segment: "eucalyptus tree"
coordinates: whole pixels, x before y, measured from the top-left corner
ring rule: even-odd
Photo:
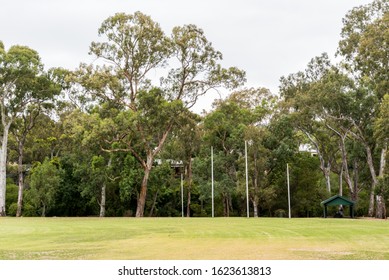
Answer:
[[[0,216],[5,216],[5,200],[6,174],[8,139],[10,128],[17,118],[24,116],[26,111],[31,109],[30,105],[34,104],[38,106],[46,101],[51,99],[53,95],[60,91],[60,86],[52,81],[49,75],[45,73],[39,56],[36,51],[24,46],[17,45],[10,47],[8,51],[4,48],[4,44],[0,42],[0,98],[1,120],[1,138],[0,161]]]
[[[191,217],[191,211],[192,191],[194,186],[193,181],[193,163],[200,151],[202,131],[200,125],[201,117],[194,113],[189,113],[179,129],[175,130],[170,136],[160,156],[169,160],[174,160],[177,162],[182,162],[183,167],[179,172],[183,174],[185,181],[185,185],[187,190],[186,211],[186,216]]]
[[[377,202],[377,216],[384,218],[386,217],[386,209],[385,204],[384,197],[388,197],[388,189],[389,173],[386,167],[387,163],[386,161],[387,155],[387,149],[389,134],[389,121],[388,123],[389,115],[389,94],[385,94],[380,105],[379,111],[374,123],[374,136],[377,141],[378,146],[382,147],[381,151],[381,155],[379,167],[378,178],[378,184],[382,185],[375,191]],[[386,188],[382,187],[386,185]]]
[[[341,32],[341,39],[339,43],[338,54],[344,58],[343,65],[355,77],[359,84],[368,87],[370,91],[375,94],[380,101],[386,92],[389,86],[389,50],[387,46],[389,39],[389,2],[386,0],[376,0],[366,5],[356,7],[348,12],[343,20],[343,26]]]
[[[61,175],[62,171],[57,162],[48,160],[47,157],[42,163],[38,163],[32,168],[30,176],[30,182],[29,199],[31,203],[35,206],[36,210],[40,213],[42,217],[45,217],[49,209],[54,206],[55,202],[55,198],[57,190],[63,180]]]
[[[353,121],[353,125],[356,130],[351,134],[362,143],[365,149],[367,160],[372,181],[370,197],[369,216],[373,216],[374,208],[374,194],[380,172],[376,171],[374,154],[377,148],[381,148],[381,164],[387,153],[387,144],[385,143],[376,147],[374,141],[371,141],[373,134],[371,128],[371,123],[377,115],[378,109],[381,102],[389,87],[389,51],[388,47],[389,39],[389,2],[386,0],[376,0],[371,3],[352,9],[344,18],[338,52],[344,59],[344,66],[353,76],[360,89],[358,98],[362,113],[366,115],[366,121],[361,125],[360,123]],[[385,201],[382,197],[376,196],[376,200]],[[383,169],[382,165],[379,170]]]
[[[244,81],[244,72],[236,68],[223,69],[219,63],[222,58],[221,53],[215,50],[200,28],[193,25],[188,25],[173,28],[171,37],[166,36],[158,24],[148,16],[136,11],[133,15],[118,13],[104,21],[99,30],[99,35],[104,36],[105,42],[92,42],[89,52],[110,65],[96,66],[82,66],[79,71],[80,81],[86,91],[98,98],[121,105],[127,111],[126,116],[131,122],[125,131],[120,132],[125,147],[119,149],[131,152],[143,169],[144,173],[139,193],[136,216],[141,218],[144,213],[148,181],[155,157],[161,150],[169,134],[176,125],[180,115],[195,104],[198,98],[211,90],[221,86],[236,87]],[[161,89],[155,89],[155,82],[149,77],[160,74]],[[110,151],[119,150],[114,148]]]
[[[261,88],[256,89],[251,88],[233,92],[227,99],[215,101],[214,110],[204,117],[204,138],[208,145],[214,147],[215,155],[215,160],[218,164],[217,169],[220,174],[216,174],[217,192],[221,194],[222,200],[224,207],[224,215],[227,216],[232,208],[231,199],[232,195],[236,193],[236,188],[239,187],[240,171],[245,169],[239,164],[239,160],[243,158],[244,152],[244,140],[250,140],[253,145],[250,150],[256,149],[261,139],[257,139],[261,134],[258,129],[264,126],[269,117],[276,100],[267,89]],[[257,180],[253,178],[254,188],[257,192],[259,185]],[[253,152],[254,161],[258,163],[257,159],[258,153]],[[254,198],[254,207],[258,205],[258,199]],[[254,172],[259,171],[255,167]],[[257,178],[259,176],[252,175]]]
[[[389,115],[389,94],[385,94],[380,105],[379,111],[377,117],[374,122],[374,136],[377,141],[378,145],[382,146],[381,158],[379,174],[380,178],[385,173],[386,169],[386,160],[387,146],[389,135],[389,121],[388,123]]]
[[[299,139],[298,134],[293,124],[292,117],[284,112],[278,110],[271,118],[266,128],[265,132],[266,132],[261,144],[269,154],[267,157],[267,161],[265,166],[266,180],[269,184],[269,190],[275,189],[277,198],[274,205],[278,209],[288,209],[288,195],[286,185],[287,185],[286,174],[286,168],[288,163],[293,169],[293,165],[299,146]]]
[[[237,186],[237,182],[238,166],[237,161],[244,150],[244,133],[248,125],[251,123],[250,118],[250,109],[240,107],[236,102],[232,102],[228,99],[215,101],[215,109],[204,118],[204,135],[205,141],[209,147],[212,146],[214,151],[215,167],[215,192],[221,196],[221,200],[223,204],[223,216],[229,216],[232,209],[232,205],[231,200]]]
[[[104,217],[106,212],[108,188],[118,184],[119,175],[117,171],[117,165],[121,164],[115,155],[105,152],[112,146],[110,140],[116,137],[115,132],[121,124],[119,120],[122,116],[118,108],[105,103],[91,108],[87,111],[83,111],[79,109],[75,109],[67,114],[62,115],[61,120],[62,131],[61,140],[63,147],[62,155],[70,158],[72,173],[78,174],[79,182],[77,183],[79,192],[83,198],[90,201],[90,206],[95,209],[98,204],[100,217]]]
[[[242,141],[244,140],[248,142],[248,156],[249,198],[253,207],[254,217],[259,217],[259,208],[266,209],[270,209],[275,200],[276,194],[275,189],[271,184],[269,178],[271,171],[269,168],[269,160],[271,156],[271,151],[264,146],[264,141],[269,135],[268,125],[275,111],[275,107],[277,103],[277,98],[267,88],[251,88],[234,92],[229,96],[228,101],[236,104],[241,108],[247,111],[246,127],[243,133]],[[243,187],[245,180],[243,174],[243,158],[241,155],[237,162],[240,164],[238,175],[238,186]]]
[[[321,167],[328,183],[329,181],[329,171],[325,166],[323,151],[330,151],[337,147],[332,145],[328,137],[336,136],[342,161],[339,176],[343,176],[353,200],[357,200],[360,187],[358,183],[360,160],[364,160],[371,175],[371,197],[369,211],[369,215],[372,215],[374,191],[377,180],[374,161],[375,142],[372,136],[373,121],[377,110],[376,96],[369,94],[369,90],[358,81],[354,79],[337,67],[331,64],[327,56],[323,55],[312,60],[306,70],[282,79],[281,92],[287,103],[293,108],[292,113],[296,121],[297,126],[306,134],[318,150]],[[350,157],[358,153],[356,146],[363,146],[365,150],[365,155],[364,159],[354,156],[354,161],[350,164]],[[331,159],[327,156],[329,164]],[[354,147],[350,151],[348,147]]]
[[[249,183],[248,181],[249,199],[253,207],[253,213],[254,217],[259,217],[260,213],[259,209],[270,209],[274,203],[276,196],[276,192],[269,179],[271,171],[269,167],[269,159],[271,156],[271,151],[264,146],[264,139],[269,136],[269,132],[266,126],[261,126],[249,125],[245,132],[244,138],[248,143],[248,171]],[[245,180],[243,174],[243,168],[241,168],[239,184],[242,190]],[[240,159],[241,166],[243,166],[243,158]]]
[[[11,132],[14,136],[17,142],[18,166],[18,184],[19,188],[18,193],[18,199],[16,216],[20,217],[22,214],[23,192],[24,188],[24,171],[23,163],[25,146],[28,134],[33,130],[36,124],[38,117],[42,112],[49,116],[54,106],[54,97],[59,94],[63,86],[62,80],[64,75],[66,75],[67,71],[63,69],[58,68],[56,69],[51,69],[47,74],[47,78],[46,85],[43,85],[42,89],[46,92],[44,98],[35,100],[26,106],[25,110],[21,112],[19,116],[15,121],[13,126],[11,126]]]
[[[349,177],[347,160],[346,141],[351,125],[347,122],[340,119],[341,116],[350,114],[351,98],[348,93],[353,89],[353,83],[330,62],[328,55],[324,53],[320,56],[313,58],[309,63],[306,69],[297,73],[281,78],[281,94],[284,99],[283,107],[291,109],[290,113],[296,128],[304,133],[317,152],[320,162],[320,168],[325,178],[327,191],[331,193],[331,185],[330,174],[335,168],[338,155],[337,151],[341,150],[342,163],[338,170],[341,177],[344,172],[351,194],[355,194],[353,183]]]
[[[17,145],[18,163],[18,197],[16,217],[20,217],[22,213],[22,208],[24,185],[24,172],[25,172],[23,164],[24,162],[24,152],[27,136],[36,124],[36,120],[40,113],[40,106],[31,105],[27,107],[24,113],[21,117],[15,119],[13,127],[11,127],[11,131],[14,136],[16,140]]]

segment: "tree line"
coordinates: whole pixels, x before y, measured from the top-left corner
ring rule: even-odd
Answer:
[[[357,202],[356,215],[385,218],[389,187],[389,178],[386,164],[389,129],[389,47],[389,16],[387,0],[377,0],[369,4],[352,9],[344,16],[336,63],[325,53],[313,58],[303,70],[280,78],[280,94],[275,95],[265,88],[243,88],[246,72],[235,67],[222,67],[222,54],[214,48],[200,28],[192,24],[174,27],[167,36],[157,22],[141,12],[130,14],[119,13],[106,19],[98,30],[99,40],[91,43],[90,52],[96,59],[94,64],[82,64],[74,71],[61,68],[45,69],[37,51],[25,46],[11,46],[8,50],[0,41],[0,107],[1,111],[0,188],[0,216],[181,216],[183,202],[186,216],[211,216],[211,146],[213,151],[215,216],[246,216],[245,140],[248,144],[247,152],[250,211],[252,216],[286,216],[288,207],[286,180],[286,164],[290,166],[292,216],[322,216],[320,202],[335,194],[345,195]],[[201,96],[218,89],[230,90],[228,97],[214,101],[211,111],[199,115],[190,110]],[[302,150],[302,146],[311,147],[312,151]],[[181,177],[184,189],[181,194]]]

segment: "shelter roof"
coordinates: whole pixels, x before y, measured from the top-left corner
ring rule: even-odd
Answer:
[[[325,200],[320,203],[325,206],[340,205],[353,205],[356,203],[344,197],[339,195],[336,195],[331,197],[326,200]]]

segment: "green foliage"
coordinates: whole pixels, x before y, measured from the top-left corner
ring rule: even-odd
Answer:
[[[125,158],[121,174],[121,179],[119,184],[120,188],[120,196],[123,202],[127,202],[126,204],[130,202],[132,198],[136,199],[138,190],[143,176],[143,171],[138,165],[135,158],[129,154]]]
[[[341,34],[342,38],[339,43],[339,53],[345,57],[345,65],[346,69],[352,72],[360,77],[360,83],[364,85],[381,99],[387,92],[389,78],[388,69],[388,59],[389,55],[387,45],[389,38],[389,3],[385,0],[376,0],[366,5],[357,7],[348,12],[343,21],[343,26]]]
[[[296,158],[294,162],[290,165],[291,183],[290,181],[291,189],[291,197],[292,213],[294,216],[305,217],[317,217],[322,215],[323,211],[322,206],[319,204],[324,200],[328,198],[328,194],[324,186],[320,185],[321,177],[319,167],[318,158],[312,156],[308,153],[301,153]]]
[[[380,144],[387,144],[388,139],[389,135],[389,121],[388,123],[389,117],[389,94],[385,94],[381,103],[378,115],[374,123],[374,135]]]
[[[288,215],[284,209],[277,209],[276,211],[275,209],[274,216],[274,217],[283,218],[287,217]]]
[[[15,216],[16,212],[16,210],[15,206],[17,202],[18,196],[18,186],[13,183],[9,182],[7,183],[6,192],[6,203],[7,209],[6,211],[7,215],[11,216]]]
[[[90,53],[113,62],[118,66],[116,70],[120,77],[124,74],[130,83],[131,89],[131,102],[135,101],[136,96],[136,85],[131,82],[136,81],[140,82],[139,87],[148,83],[144,78],[149,71],[159,66],[162,66],[170,56],[172,52],[170,40],[164,34],[158,23],[154,22],[149,16],[145,15],[140,12],[137,12],[132,15],[128,15],[123,13],[118,13],[104,21],[99,29],[99,35],[104,36],[109,41],[104,43],[92,42],[90,49]]]
[[[53,162],[46,159],[43,163],[38,163],[32,168],[30,177],[30,181],[29,200],[41,214],[44,217],[50,208],[54,206],[55,201],[55,197],[59,187],[62,181],[61,174],[61,169]]]

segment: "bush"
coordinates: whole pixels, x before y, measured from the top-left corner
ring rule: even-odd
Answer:
[[[11,209],[11,207],[13,204],[17,204],[18,194],[18,186],[12,183],[8,183],[10,182],[7,180],[6,191],[6,214],[10,216],[15,216],[16,214],[16,209],[17,209],[16,207],[14,212],[13,209]]]
[[[190,206],[190,208],[192,212],[193,217],[206,217],[207,215],[206,211],[203,209],[201,209],[201,206],[199,204],[193,203]]]
[[[17,203],[12,203],[8,208],[7,215],[10,216],[16,216],[17,208]]]
[[[287,212],[283,209],[276,209],[274,213],[275,217],[283,218],[287,216],[286,213]]]

